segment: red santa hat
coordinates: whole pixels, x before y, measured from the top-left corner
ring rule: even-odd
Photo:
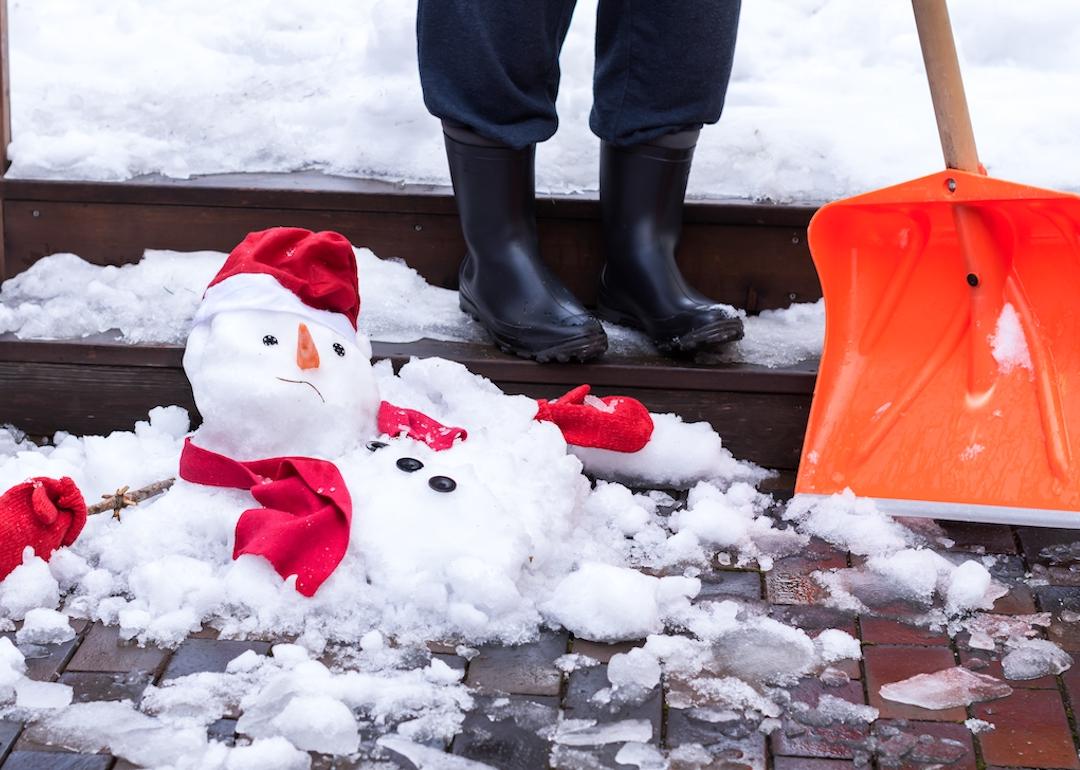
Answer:
[[[251,233],[231,252],[222,268],[209,285],[193,320],[194,325],[207,323],[217,314],[228,311],[256,310],[292,313],[332,329],[348,339],[355,339],[360,305],[357,262],[352,246],[344,236],[331,231],[315,232],[301,228],[279,227]]]

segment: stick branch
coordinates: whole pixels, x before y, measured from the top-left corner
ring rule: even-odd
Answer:
[[[134,491],[129,492],[129,487],[125,486],[119,489],[115,493],[102,495],[102,502],[89,507],[87,511],[90,516],[112,511],[113,519],[120,520],[121,511],[126,508],[167,491],[175,482],[175,478],[170,478],[149,485]]]

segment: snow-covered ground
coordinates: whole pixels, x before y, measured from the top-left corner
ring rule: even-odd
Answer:
[[[117,330],[127,342],[183,343],[206,286],[221,267],[226,255],[216,252],[181,253],[151,250],[137,264],[121,267],[93,265],[72,254],[54,255],[40,260],[23,273],[0,285],[0,333],[11,332],[23,338],[48,339],[74,338]],[[406,342],[423,338],[469,342],[486,340],[483,330],[458,308],[457,293],[431,285],[400,260],[381,260],[368,249],[357,249],[363,302],[359,326],[373,341]],[[746,337],[719,356],[721,360],[754,363],[770,367],[786,366],[820,355],[824,331],[824,305],[819,301],[745,318]],[[645,336],[626,328],[605,324],[612,352],[640,352],[653,351]]]
[[[244,0],[153,3],[136,0],[10,0],[14,176],[116,179],[157,172],[179,177],[218,172],[310,169],[407,181],[448,182],[439,129],[422,105],[416,65],[413,1],[381,0],[339,2]],[[693,195],[822,200],[887,185],[937,170],[942,164],[909,3],[857,0],[755,0],[745,3],[734,72],[724,119],[703,134],[689,189]],[[983,161],[994,176],[1051,187],[1080,190],[1080,77],[1080,5],[1073,0],[952,0],[951,6]],[[539,151],[539,185],[552,191],[595,189],[597,148],[585,122],[591,103],[592,48],[596,0],[580,0],[563,54],[559,133]]]
[[[984,613],[1005,589],[988,573],[994,559],[937,553],[950,544],[933,525],[900,523],[847,494],[813,505],[799,499],[787,507],[754,489],[762,472],[723,453],[678,506],[666,492],[636,492],[613,482],[588,483],[555,427],[532,421],[535,405],[522,396],[508,396],[455,363],[431,359],[410,362],[396,375],[385,362],[375,368],[382,396],[471,431],[466,442],[438,455],[408,439],[390,439],[386,448],[358,447],[335,459],[354,496],[353,542],[338,569],[311,599],[299,594],[258,556],[230,557],[233,526],[251,500],[246,493],[181,483],[116,520],[94,516],[79,540],[46,563],[30,554],[0,585],[0,627],[23,619],[15,643],[0,638],[0,700],[9,715],[35,720],[35,735],[84,751],[105,750],[144,766],[178,768],[307,768],[303,751],[353,754],[362,729],[386,734],[381,743],[397,753],[422,756],[425,742],[444,740],[457,732],[474,699],[459,674],[426,653],[424,641],[451,639],[467,657],[476,643],[528,641],[546,627],[565,627],[581,638],[610,641],[648,637],[644,647],[613,657],[603,698],[631,703],[656,685],[662,671],[692,683],[679,707],[693,707],[697,698],[771,732],[793,707],[785,688],[806,676],[837,677],[833,663],[861,655],[857,640],[835,628],[816,637],[762,614],[761,608],[728,600],[695,601],[703,571],[716,564],[757,564],[767,571],[775,559],[804,551],[812,535],[868,558],[863,565],[816,574],[836,605],[872,611],[876,602],[902,600],[925,611],[921,622],[956,633],[969,630],[992,648],[1011,649],[1006,675],[1024,679],[1068,668],[1072,660],[1053,644],[1031,638],[1042,617],[1008,619]],[[139,703],[73,703],[69,686],[26,679],[23,658],[39,645],[71,638],[65,615],[120,625],[122,636],[172,646],[206,622],[226,636],[295,636],[296,643],[276,645],[269,659],[245,653],[223,673],[199,673],[151,687]],[[71,475],[90,500],[121,485],[136,487],[174,475],[188,421],[182,409],[158,408],[132,431],[97,437],[56,436],[54,445],[37,447],[10,430],[0,430],[0,490],[33,475]],[[1010,689],[1000,680],[953,671],[929,679],[900,683],[886,695],[926,706],[999,697]],[[623,742],[629,757],[648,736],[631,720],[610,735],[589,724],[563,719],[546,735],[562,747]],[[876,720],[876,709],[827,698],[791,718],[853,724]],[[234,748],[208,740],[204,727],[236,707],[244,714],[237,728],[255,742]],[[453,494],[432,493],[417,476],[448,474],[459,482]],[[397,472],[394,460],[407,454],[425,463],[424,475]],[[675,467],[697,450],[687,445],[667,459]],[[345,654],[342,665],[326,666],[327,655]],[[573,657],[564,668],[590,664]]]

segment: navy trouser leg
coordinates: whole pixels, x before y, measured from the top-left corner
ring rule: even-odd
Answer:
[[[434,116],[466,127],[486,138],[518,149],[547,139],[555,133],[558,123],[555,106],[560,74],[558,57],[572,17],[575,0],[419,0],[417,23],[419,68],[425,104]]]
[[[589,125],[599,138],[620,146],[640,144],[664,135],[716,122],[720,117],[731,72],[741,0],[599,0],[594,81],[594,104]]]

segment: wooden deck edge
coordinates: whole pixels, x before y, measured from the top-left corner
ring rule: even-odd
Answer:
[[[484,344],[423,339],[407,343],[373,342],[374,360],[390,359],[397,365],[414,358],[440,357],[460,363],[474,373],[497,381],[572,386],[584,383],[606,387],[623,386],[710,392],[738,392],[812,395],[816,374],[816,360],[785,368],[770,368],[746,364],[697,365],[654,356],[608,356],[598,362],[583,364],[546,365],[504,354]],[[176,344],[128,344],[109,334],[74,340],[22,340],[11,334],[0,334],[0,361],[47,364],[182,369],[183,346]]]
[[[335,176],[310,171],[289,173],[224,174],[178,179],[150,175],[122,182],[111,182],[25,179],[7,177],[0,179],[0,198],[25,201],[116,203],[219,207],[276,208],[365,212],[455,214],[452,190],[445,186],[394,183],[389,181]],[[805,227],[822,202],[779,203],[736,199],[690,199],[686,203],[685,216],[686,222],[770,226]],[[537,208],[538,218],[596,219],[600,215],[596,192],[573,194],[539,194]]]

